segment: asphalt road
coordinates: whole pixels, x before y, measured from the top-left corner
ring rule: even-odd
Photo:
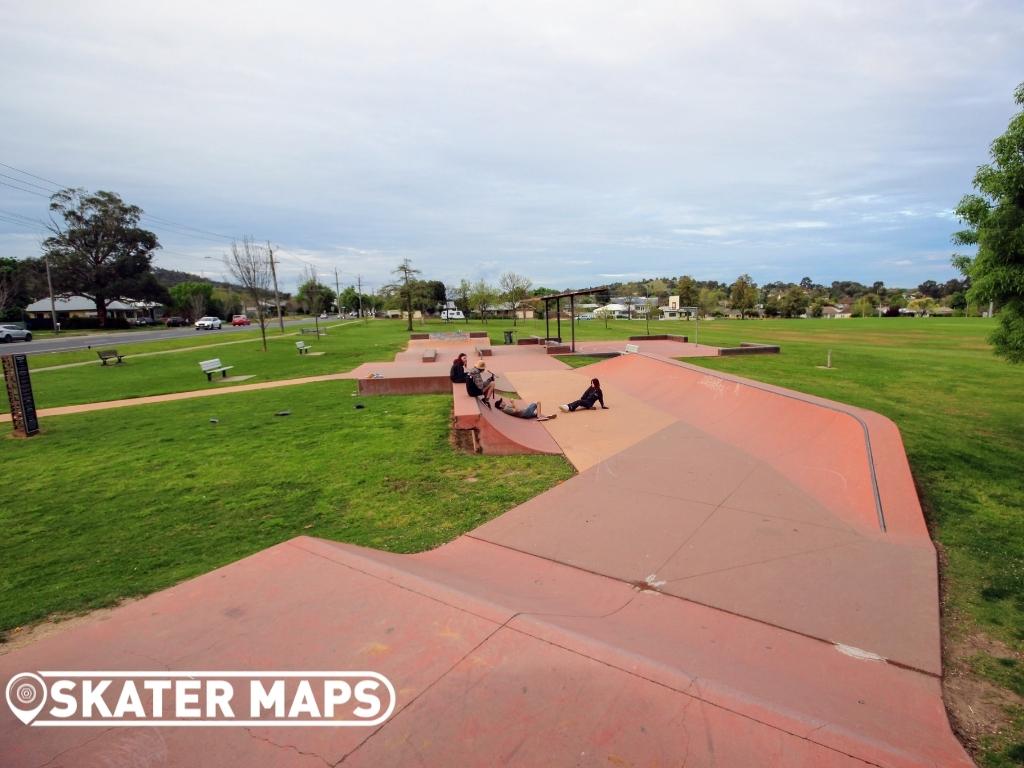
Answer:
[[[191,326],[172,328],[160,327],[153,330],[139,330],[59,337],[49,337],[28,342],[14,342],[10,344],[0,344],[0,354],[24,353],[28,354],[86,349],[94,347],[118,347],[135,343],[189,337],[206,337],[210,335],[229,335],[244,331],[258,329],[258,325],[234,327],[225,323],[220,331],[197,331]],[[286,326],[299,324],[310,321],[303,319],[284,320]],[[276,318],[272,323],[268,323],[268,329],[276,326]]]

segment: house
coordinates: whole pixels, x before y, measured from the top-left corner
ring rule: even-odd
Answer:
[[[837,319],[852,317],[848,306],[843,305],[837,306],[826,306],[822,308],[822,318]]]
[[[96,303],[91,299],[77,294],[65,297],[56,297],[53,301],[58,324],[72,318],[97,318]],[[163,315],[163,305],[154,302],[118,301],[114,300],[107,307],[107,317],[116,320],[126,320],[142,317],[155,319]],[[50,320],[51,310],[51,299],[47,297],[27,306],[25,310],[29,320]]]
[[[699,313],[699,307],[690,307],[680,306],[680,296],[669,296],[667,306],[658,308],[662,314],[660,319],[664,320],[697,317]]]
[[[507,318],[511,319],[513,315],[513,305],[507,302],[487,306],[483,311],[484,316],[490,318]],[[519,319],[533,319],[535,315],[534,307],[526,304],[521,304],[515,311],[515,316]]]

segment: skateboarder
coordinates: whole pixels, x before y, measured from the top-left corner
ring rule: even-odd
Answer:
[[[527,404],[521,409],[516,407],[513,401],[506,400],[500,398],[495,401],[495,406],[500,410],[508,415],[520,418],[529,419],[535,418],[539,420],[546,420],[554,417],[547,417],[543,416],[540,402],[532,402]]]
[[[493,395],[495,387],[495,378],[492,373],[489,378],[485,379],[484,374],[486,367],[484,360],[479,360],[475,365],[474,369],[470,373],[466,381],[467,393],[472,397],[482,397],[483,404],[489,408],[491,407],[490,398]]]
[[[560,410],[564,412],[572,412],[579,408],[583,408],[590,409],[594,408],[595,403],[600,402],[601,409],[607,409],[603,397],[603,393],[598,378],[592,378],[590,387],[583,393],[579,399],[573,402],[559,406]]]

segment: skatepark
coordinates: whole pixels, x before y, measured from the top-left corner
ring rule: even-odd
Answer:
[[[714,348],[657,340],[637,342],[627,355],[621,342],[580,344],[579,353],[615,355],[582,369],[571,369],[535,345],[490,348],[487,339],[440,338],[414,341],[393,360],[367,363],[337,378],[355,378],[363,394],[451,392],[453,433],[470,433],[470,448],[484,453],[562,453],[579,474],[438,549],[415,555],[399,555],[301,536],[0,657],[0,677],[42,669],[372,669],[387,675],[398,692],[394,715],[374,729],[179,728],[38,730],[23,727],[5,711],[0,720],[0,751],[6,765],[420,765],[967,766],[972,764],[951,731],[942,699],[936,553],[927,532],[898,429],[888,419],[864,410],[688,365],[675,358],[715,354]],[[575,412],[542,423],[519,420],[484,408],[446,380],[449,360],[461,351],[475,360],[482,344],[500,388],[553,412],[600,377],[610,410]]]

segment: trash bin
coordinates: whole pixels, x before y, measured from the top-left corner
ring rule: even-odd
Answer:
[[[504,330],[504,343],[507,345],[511,345],[514,343],[513,339],[513,335],[514,331],[512,330]]]

